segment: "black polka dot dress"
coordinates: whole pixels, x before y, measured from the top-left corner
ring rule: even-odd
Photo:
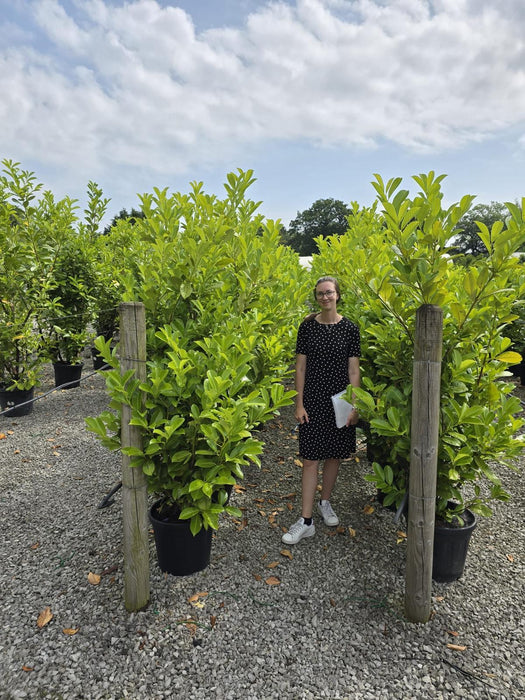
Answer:
[[[309,460],[320,460],[333,458],[346,459],[356,451],[356,433],[355,426],[337,428],[331,396],[345,389],[349,385],[348,357],[360,357],[360,336],[358,327],[345,316],[336,324],[320,324],[314,316],[302,322],[298,330],[296,348],[296,353],[306,355],[306,367],[303,403],[310,421],[299,426],[299,451],[301,458]]]

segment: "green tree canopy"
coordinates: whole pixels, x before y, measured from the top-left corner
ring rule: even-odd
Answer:
[[[290,223],[288,229],[283,228],[282,235],[283,242],[291,247],[301,255],[312,255],[318,251],[314,238],[321,236],[325,238],[334,235],[341,235],[348,230],[348,217],[351,213],[351,209],[342,201],[329,198],[316,200],[309,209],[302,212],[298,212],[296,217]]]
[[[107,225],[104,230],[104,234],[108,234],[112,228],[116,225],[119,220],[129,221],[133,225],[135,224],[137,219],[143,219],[145,215],[142,211],[132,208],[130,213],[123,207],[118,214],[114,216],[110,224]]]
[[[509,212],[505,204],[493,201],[489,204],[478,204],[468,211],[458,222],[457,228],[462,230],[455,236],[453,241],[455,252],[468,256],[474,256],[487,255],[488,251],[478,234],[479,229],[476,222],[481,222],[491,229],[493,224],[497,221],[504,221],[509,216]]]

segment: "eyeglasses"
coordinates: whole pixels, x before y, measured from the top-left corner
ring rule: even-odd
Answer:
[[[329,290],[325,291],[320,291],[316,292],[316,296],[319,300],[325,297],[330,298],[336,294],[335,290]]]

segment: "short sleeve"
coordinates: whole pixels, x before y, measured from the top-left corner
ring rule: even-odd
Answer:
[[[361,353],[360,338],[360,334],[359,329],[357,325],[351,322],[350,331],[350,336],[348,348],[348,357],[360,357]]]
[[[296,344],[296,354],[308,355],[307,348],[307,330],[306,325],[303,321],[298,328]]]

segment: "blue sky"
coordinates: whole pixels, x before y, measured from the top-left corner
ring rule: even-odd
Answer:
[[[269,218],[281,218],[285,224],[319,198],[331,197],[370,205],[375,195],[370,183],[376,171],[385,179],[401,175],[407,188],[416,191],[411,175],[432,170],[448,174],[443,187],[447,204],[467,193],[477,195],[477,202],[510,201],[525,196],[525,3],[521,0],[189,0],[166,2],[155,0],[0,0],[0,157],[18,161],[58,196],[70,195],[84,204],[87,181],[94,179],[111,199],[107,216],[138,205],[137,193],[150,191],[156,186],[187,192],[189,181],[203,181],[207,191],[222,195],[227,172],[252,168],[257,181],[250,191],[251,199],[262,200],[261,211]]]

